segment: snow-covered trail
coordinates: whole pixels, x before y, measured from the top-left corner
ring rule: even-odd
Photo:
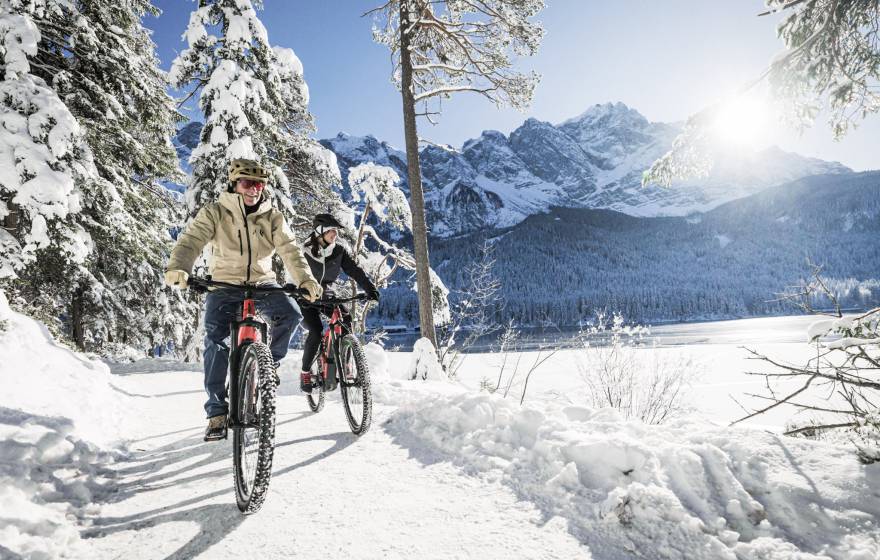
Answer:
[[[234,554],[264,558],[514,558],[591,558],[590,550],[569,532],[568,522],[558,517],[547,519],[532,502],[519,500],[508,487],[465,475],[428,449],[402,447],[382,428],[393,408],[376,404],[371,432],[359,439],[349,432],[337,393],[319,415],[312,414],[288,375],[281,388],[273,476],[267,501],[257,515],[242,516],[235,506],[230,442],[203,443],[201,372],[188,371],[116,373],[114,388],[132,397],[125,431],[133,441],[131,459],[114,465],[117,489],[83,533],[92,558],[212,558]]]

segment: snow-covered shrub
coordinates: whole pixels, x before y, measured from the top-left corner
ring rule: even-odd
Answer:
[[[626,325],[622,316],[616,313],[610,316],[599,312],[595,325],[581,331],[577,338],[579,343],[578,370],[585,385],[587,405],[598,408],[609,407],[616,409],[626,418],[637,418],[646,423],[659,424],[688,410],[686,397],[697,376],[697,370],[691,359],[681,355],[669,356],[657,351],[644,351],[643,339],[650,332],[647,327],[636,325]]]
[[[413,380],[417,379],[426,380],[446,380],[448,378],[439,361],[435,348],[428,338],[423,337],[416,342],[413,348],[412,357],[407,370],[407,377]]]

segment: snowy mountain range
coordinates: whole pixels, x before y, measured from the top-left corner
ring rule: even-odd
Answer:
[[[839,163],[801,156],[775,147],[755,152],[725,153],[716,160],[713,172],[706,179],[680,183],[671,188],[641,187],[641,176],[651,163],[668,151],[681,125],[649,122],[642,114],[622,103],[597,104],[578,116],[556,125],[530,118],[508,135],[490,129],[477,138],[466,141],[459,150],[429,145],[420,151],[428,221],[433,236],[442,237],[465,234],[487,228],[505,228],[552,207],[609,209],[641,217],[678,216],[707,211],[722,204],[805,176],[851,172],[849,168]],[[357,136],[341,133],[320,143],[335,153],[345,183],[349,168],[367,162],[390,166],[400,175],[402,188],[408,192],[406,154],[371,135]],[[187,158],[198,143],[202,123],[192,121],[180,129],[173,141],[184,170],[189,172]]]
[[[864,309],[880,305],[880,277],[876,263],[880,261],[880,171],[810,176],[725,203],[708,212],[676,217],[637,217],[606,209],[552,207],[546,212],[532,215],[513,227],[432,240],[430,256],[435,269],[455,298],[470,292],[468,272],[480,259],[479,250],[488,239],[494,251],[493,273],[501,280],[504,305],[498,316],[500,323],[511,319],[520,324],[535,325],[546,319],[567,327],[603,308],[622,312],[627,318],[646,322],[721,319],[797,313],[797,308],[777,296],[810,276],[809,260],[821,266],[823,276],[844,307]],[[385,290],[379,313],[386,323],[417,323],[417,297],[404,282]],[[826,306],[831,303],[817,298],[813,305]]]
[[[651,122],[624,103],[595,105],[582,114],[557,125],[530,118],[508,136],[498,131],[484,131],[479,138],[466,141],[458,151],[429,145],[420,152],[428,218],[434,236],[444,237],[490,228],[508,227],[552,206],[611,209],[636,216],[679,216],[711,209],[731,200],[741,198],[775,185],[811,175],[850,172],[843,164],[800,156],[774,147],[756,152],[728,153],[716,161],[713,173],[706,179],[679,184],[671,188],[641,187],[642,172],[669,149],[681,125]],[[344,179],[351,166],[370,161],[396,169],[406,190],[406,154],[370,135],[359,137],[343,133],[320,142],[335,153]]]

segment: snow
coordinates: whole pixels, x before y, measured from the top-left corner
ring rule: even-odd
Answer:
[[[0,334],[0,355],[4,356],[0,374],[4,389],[0,394],[0,406],[24,410],[29,413],[50,417],[62,417],[71,420],[78,436],[97,444],[107,446],[123,437],[119,422],[124,415],[125,398],[114,389],[109,368],[103,363],[89,359],[54,342],[45,326],[25,316],[10,310],[4,294],[0,291],[0,320],[4,321],[5,328]],[[83,406],[91,402],[99,406]]]
[[[463,392],[457,395],[430,398],[403,406],[390,430],[401,437],[413,437],[433,447],[470,474],[510,486],[523,499],[542,504],[546,515],[564,517],[600,558],[610,551],[653,550],[661,558],[758,558],[770,551],[782,558],[796,550],[814,552],[817,558],[846,558],[856,549],[862,554],[880,553],[876,525],[868,535],[848,535],[850,529],[868,520],[876,508],[850,492],[854,489],[876,496],[877,468],[859,465],[849,450],[797,440],[781,441],[777,435],[755,430],[730,430],[691,419],[659,428],[623,420],[611,409],[592,410],[541,403],[540,409],[496,396]],[[813,533],[811,525],[824,518],[811,507],[819,484],[825,509],[843,517],[824,520],[820,534]]]
[[[78,524],[98,509],[94,502],[100,501],[110,483],[106,469],[120,454],[105,450],[123,434],[119,429],[128,398],[112,388],[109,370],[106,365],[89,360],[54,343],[43,325],[10,310],[4,294],[0,291],[0,353],[4,357],[0,370],[0,382],[4,388],[0,395],[0,506],[3,522],[0,526],[0,556],[10,553],[22,558],[53,558],[86,553]]]
[[[397,229],[403,231],[412,230],[412,217],[409,203],[402,190],[396,186],[400,179],[396,172],[390,168],[369,162],[350,168],[348,179],[353,201],[358,203],[362,200],[375,214],[379,221],[389,223]]]
[[[649,349],[645,352],[688,352],[698,354],[714,377],[692,396],[702,410],[657,427],[622,418],[618,411],[580,405],[572,351],[560,352],[535,373],[526,402],[479,390],[480,379],[496,374],[499,355],[468,355],[455,383],[442,378],[411,381],[413,362],[438,367],[431,343],[418,345],[413,353],[388,353],[375,343],[364,347],[373,377],[374,419],[372,431],[358,440],[348,430],[338,393],[330,394],[324,413],[310,414],[296,384],[300,354],[292,351],[282,363],[274,471],[268,501],[257,516],[242,517],[234,506],[229,442],[203,444],[202,375],[197,365],[150,359],[109,368],[54,344],[39,324],[13,312],[0,299],[0,351],[5,357],[0,376],[8,390],[0,394],[0,505],[4,512],[0,551],[31,558],[83,557],[188,558],[251,554],[258,542],[260,557],[433,558],[481,557],[623,559],[636,557],[696,559],[872,559],[880,556],[880,465],[861,465],[849,446],[781,436],[758,425],[726,428],[730,410],[712,408],[741,379],[746,360],[736,342],[710,333],[713,343]],[[759,348],[796,358],[812,352],[808,344],[775,340]],[[346,526],[330,540],[315,537],[316,522]],[[123,432],[128,441],[126,454],[105,452]],[[729,332],[730,322],[707,324],[704,332]],[[778,322],[760,327],[779,331]]]
[[[422,337],[414,345],[408,368],[406,378],[411,379],[431,380],[433,381],[446,379],[446,375],[439,361],[436,349],[428,338]]]
[[[30,65],[26,57],[37,55],[37,45],[40,39],[39,29],[29,17],[10,13],[4,9],[4,13],[0,17],[0,41],[3,45],[4,53],[5,71],[9,73],[16,73],[27,74],[30,70]]]
[[[292,75],[297,75],[301,76],[303,73],[303,65],[298,57],[292,49],[284,47],[274,46],[273,51],[275,54],[281,67],[286,69]]]
[[[2,197],[15,203],[22,213],[23,228],[16,239],[5,238],[3,246],[15,246],[17,250],[0,254],[0,276],[13,277],[16,271],[35,258],[35,250],[51,245],[53,237],[62,237],[72,229],[70,222],[57,224],[80,210],[79,195],[74,186],[74,179],[93,180],[96,174],[89,150],[82,144],[82,133],[76,120],[55,92],[42,79],[26,74],[19,76],[9,72],[0,84],[0,97],[3,101],[0,111],[0,189]],[[72,254],[71,261],[80,264],[84,259],[83,249],[89,247],[77,241],[64,248]],[[6,16],[0,19],[0,34],[9,22]],[[15,37],[7,32],[5,40]]]
[[[716,234],[715,237],[719,243],[719,247],[723,249],[724,248],[732,242],[731,238],[726,235],[722,234]]]

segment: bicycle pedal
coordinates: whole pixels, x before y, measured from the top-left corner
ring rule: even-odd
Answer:
[[[212,435],[210,436],[206,434],[203,439],[206,442],[210,442],[224,440],[228,439],[228,430],[221,435]]]

